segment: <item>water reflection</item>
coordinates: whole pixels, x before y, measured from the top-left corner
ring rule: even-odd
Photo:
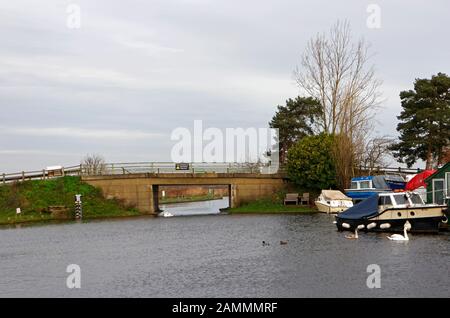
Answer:
[[[217,200],[211,200],[196,202],[177,203],[165,204],[160,204],[160,209],[165,212],[169,212],[174,216],[203,215],[214,214],[219,214],[221,209],[225,208],[229,206],[229,197],[225,197]]]

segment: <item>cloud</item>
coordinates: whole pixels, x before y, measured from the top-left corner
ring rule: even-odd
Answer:
[[[95,129],[61,127],[45,128],[31,127],[0,127],[0,131],[2,134],[17,135],[35,137],[62,137],[67,138],[112,139],[133,139],[131,140],[140,139],[152,139],[161,137],[165,134],[157,133],[152,133],[143,131],[118,129],[119,130]]]

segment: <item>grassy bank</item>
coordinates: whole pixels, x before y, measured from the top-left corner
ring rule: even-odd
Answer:
[[[82,194],[83,208],[83,219],[110,217],[141,215],[134,207],[124,205],[123,202],[114,199],[109,201],[103,197],[100,190],[94,187],[80,181],[80,177],[74,177],[68,176],[66,177],[49,180],[36,180],[13,184],[4,185],[0,186],[0,224],[8,224],[46,220],[60,219],[61,218],[46,212],[49,206],[65,206],[69,209],[65,216],[72,219],[74,215],[74,194]],[[19,206],[22,211],[21,215],[17,216],[15,211]]]
[[[276,199],[278,200],[268,199],[262,199],[241,206],[237,208],[232,208],[228,210],[229,213],[236,214],[256,213],[255,214],[262,213],[260,214],[267,213],[314,213],[318,211],[314,208],[309,206],[293,205],[289,205],[285,206],[282,200]]]
[[[159,203],[161,204],[180,203],[191,202],[206,201],[218,199],[222,199],[224,197],[220,195],[216,195],[208,194],[206,195],[199,195],[186,197],[160,198]]]

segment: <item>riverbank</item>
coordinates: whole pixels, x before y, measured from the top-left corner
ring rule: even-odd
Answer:
[[[62,178],[47,180],[36,180],[0,186],[0,224],[10,224],[70,219],[74,219],[74,198],[75,194],[81,194],[83,205],[83,219],[136,216],[142,214],[135,208],[115,199],[105,199],[100,190],[92,186],[82,182],[79,177],[67,176]],[[52,213],[50,207],[58,207],[64,211],[61,213]],[[21,209],[20,215],[16,214],[16,207]]]
[[[227,210],[228,213],[233,214],[260,214],[293,213],[317,213],[318,211],[314,207],[301,205],[283,205],[282,201],[278,202],[279,200],[275,201],[270,199],[265,199],[261,200],[258,200],[241,206],[236,208],[231,208]]]

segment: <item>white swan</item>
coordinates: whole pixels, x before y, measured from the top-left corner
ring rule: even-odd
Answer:
[[[394,234],[390,236],[388,236],[386,237],[390,240],[399,241],[409,241],[409,238],[407,234],[407,231],[411,229],[411,225],[408,220],[407,222],[406,220],[404,227],[404,234],[403,236],[399,234]]]
[[[354,234],[344,236],[346,237],[344,238],[351,239],[356,239],[360,238],[358,236],[358,230],[361,229],[362,229],[366,226],[362,225],[358,225],[355,230]]]

